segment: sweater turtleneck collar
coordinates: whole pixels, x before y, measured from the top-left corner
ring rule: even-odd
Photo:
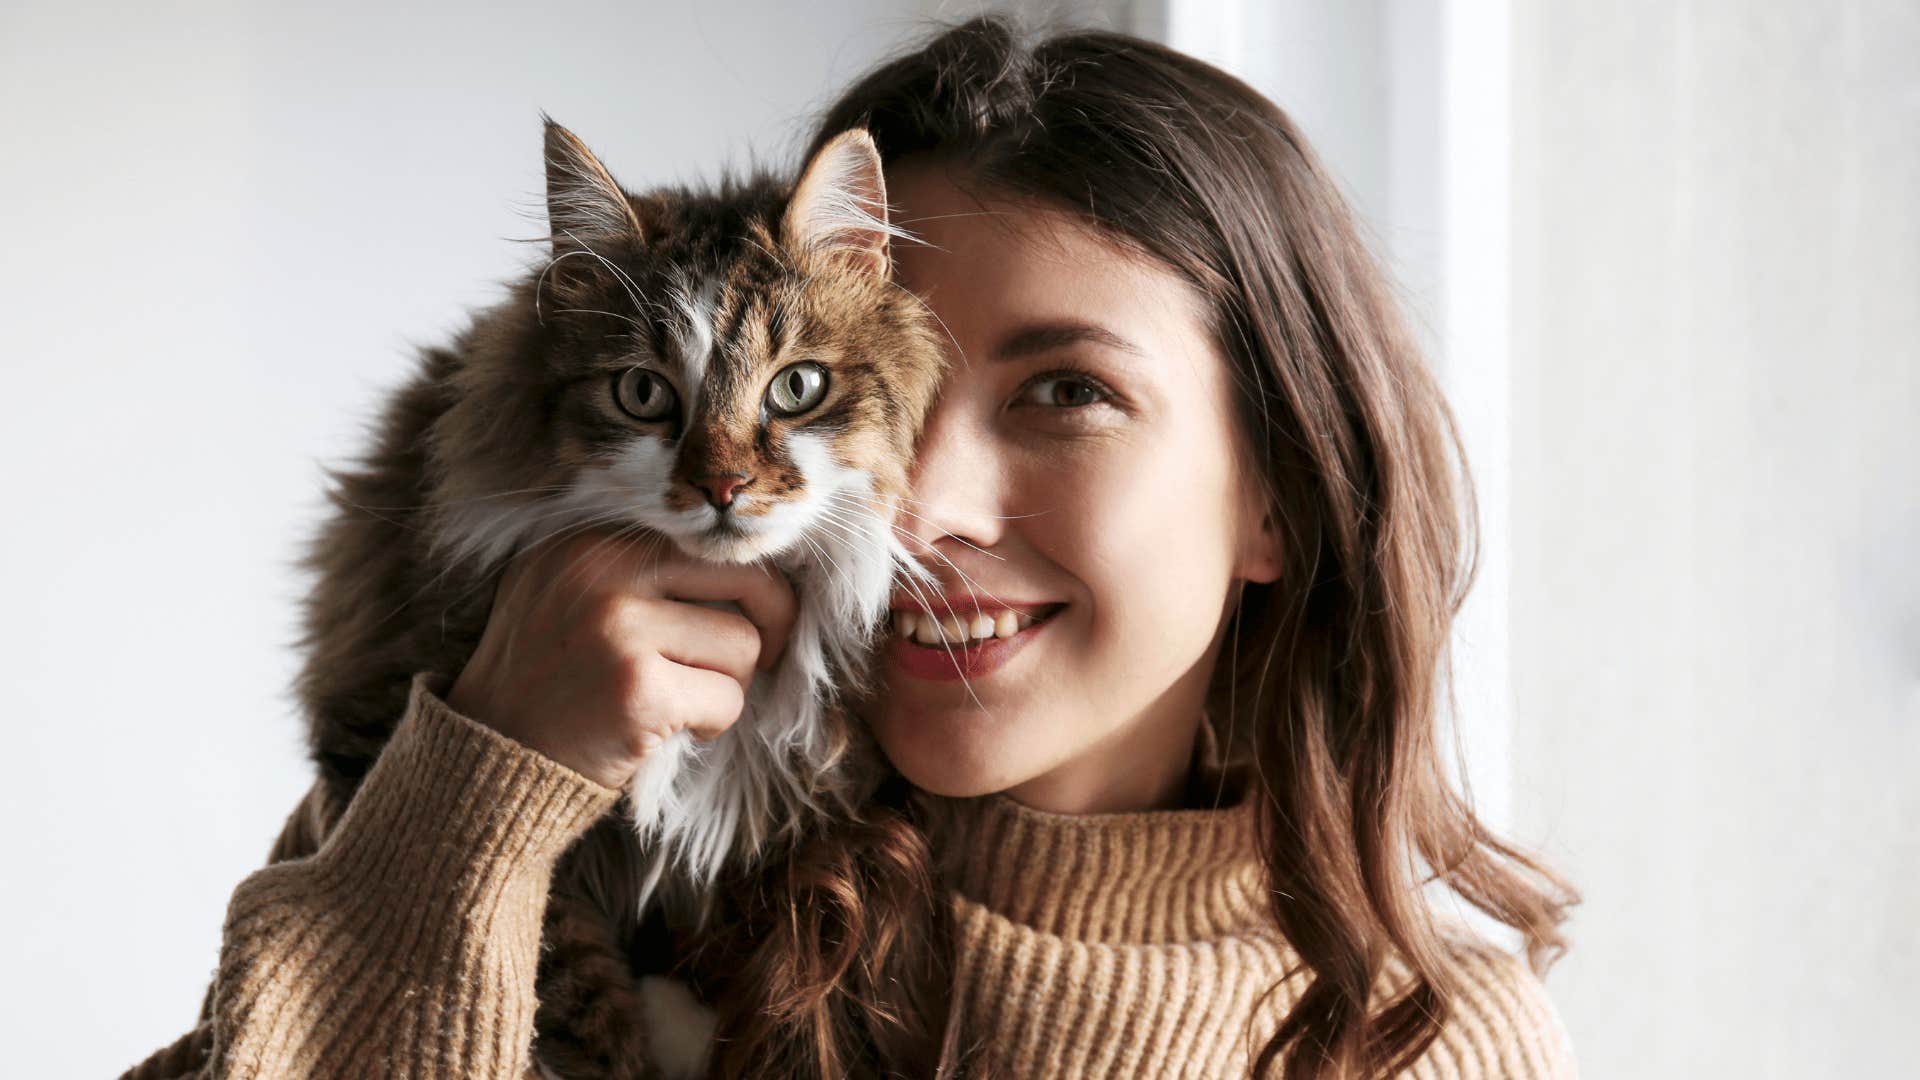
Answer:
[[[1261,895],[1264,872],[1256,845],[1254,818],[1257,803],[1245,764],[1221,765],[1210,725],[1203,720],[1183,809],[1063,815],[1026,807],[1003,792],[969,799],[922,795],[928,810],[928,831],[940,861],[945,884],[964,899],[1041,933],[1092,943],[1119,944],[1192,942],[1213,939],[1271,923]]]

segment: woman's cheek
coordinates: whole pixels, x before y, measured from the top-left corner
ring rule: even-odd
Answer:
[[[1134,672],[1169,680],[1203,652],[1212,638],[1217,607],[1211,599],[1223,595],[1231,573],[1233,513],[1223,472],[1210,457],[1180,445],[1133,457],[1104,473],[1102,504],[1109,509],[1099,527],[1085,539],[1101,553],[1098,572],[1116,636],[1125,643],[1120,659]]]

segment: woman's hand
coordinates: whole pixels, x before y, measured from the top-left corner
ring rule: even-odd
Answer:
[[[681,729],[704,741],[722,733],[739,718],[754,671],[770,668],[783,648],[796,611],[791,585],[772,567],[711,564],[691,560],[663,540],[620,540],[603,533],[588,533],[534,546],[514,557],[500,580],[481,642],[446,697],[447,705],[608,787],[624,787],[648,753]],[[733,602],[741,614],[701,606],[702,602]]]

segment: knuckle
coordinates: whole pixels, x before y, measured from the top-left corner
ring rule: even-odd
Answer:
[[[614,661],[613,668],[614,692],[629,710],[643,711],[648,698],[654,691],[654,685],[657,680],[657,671],[649,656],[642,654],[619,657]]]
[[[735,615],[724,620],[721,645],[733,652],[751,656],[757,655],[762,643],[760,630],[753,622],[743,616]]]
[[[628,725],[624,733],[623,748],[627,756],[635,758],[643,757],[658,747],[670,736],[671,732],[661,730],[656,724],[636,723]]]
[[[718,724],[722,729],[732,726],[742,714],[745,704],[745,690],[737,681],[727,678],[717,706],[719,713],[717,717]]]
[[[650,637],[650,629],[656,622],[656,602],[646,597],[611,589],[599,591],[582,606],[586,608],[585,618],[603,643],[621,652],[638,650]]]
[[[684,728],[699,742],[709,741],[731,728],[742,714],[744,706],[744,692],[738,683],[731,679],[723,679],[725,686],[719,686],[711,699],[694,715],[688,717]]]
[[[637,599],[615,589],[595,589],[579,605],[583,617],[609,635],[616,634],[628,626],[636,613]]]

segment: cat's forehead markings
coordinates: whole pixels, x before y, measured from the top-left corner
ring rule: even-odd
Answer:
[[[782,310],[791,304],[791,277],[788,268],[774,257],[765,245],[748,239],[748,246],[738,253],[725,272],[722,303],[716,315],[715,332],[721,348],[736,347],[744,350],[743,356],[766,357],[776,348],[779,336],[775,331],[788,314]]]
[[[690,282],[683,277],[669,288],[673,301],[685,324],[676,336],[676,345],[682,367],[685,397],[684,407],[690,416],[695,410],[706,375],[708,363],[715,345],[714,320],[720,284],[711,278]]]

